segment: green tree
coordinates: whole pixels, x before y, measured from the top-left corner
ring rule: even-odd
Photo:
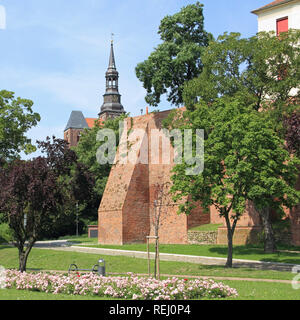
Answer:
[[[286,109],[287,101],[296,102],[299,97],[300,91],[295,92],[293,101],[290,98],[291,89],[299,87],[300,79],[300,47],[297,45],[300,40],[300,30],[290,30],[289,32],[282,34],[280,38],[276,37],[273,32],[267,33],[264,32],[250,38],[241,38],[240,33],[226,33],[218,37],[217,41],[212,41],[203,53],[202,58],[204,66],[203,72],[196,78],[186,83],[184,91],[184,100],[188,108],[193,108],[195,101],[203,100],[209,103],[222,96],[233,96],[237,95],[256,110],[258,110],[262,107],[276,106],[278,119],[282,120]]]
[[[176,105],[180,105],[183,103],[182,94],[184,82],[198,76],[201,72],[203,67],[201,56],[202,56],[203,48],[207,46],[212,36],[204,30],[204,26],[203,5],[197,2],[195,4],[186,6],[179,12],[171,16],[166,16],[161,22],[158,33],[161,37],[162,43],[157,46],[148,59],[143,62],[138,64],[136,68],[136,75],[147,91],[146,102],[152,106],[156,106],[160,103],[161,95],[166,94],[169,102]]]
[[[208,106],[204,101],[196,105],[193,111],[186,111],[177,119],[181,122],[171,121],[172,125],[183,130],[189,128],[195,130],[201,128],[205,130],[204,146],[205,150],[204,157],[204,169],[202,173],[197,175],[186,175],[186,169],[192,167],[185,162],[174,167],[172,192],[176,201],[185,199],[190,196],[192,202],[187,201],[180,205],[180,212],[190,213],[194,202],[201,201],[203,207],[208,210],[212,205],[216,207],[221,217],[225,219],[227,228],[228,248],[227,267],[232,267],[233,244],[233,237],[237,223],[244,211],[247,201],[252,201],[263,213],[266,218],[268,213],[264,212],[264,208],[273,208],[277,210],[282,210],[282,206],[292,207],[300,201],[300,192],[295,190],[294,186],[298,172],[296,165],[300,163],[298,158],[290,156],[284,145],[284,141],[280,139],[274,130],[273,125],[264,114],[260,114],[251,107],[247,106],[240,98],[218,98]]]
[[[203,54],[204,69],[200,76],[186,83],[184,91],[184,100],[189,111],[196,107],[195,101],[203,101],[207,103],[212,103],[221,97],[237,97],[245,104],[250,106],[261,115],[262,111],[269,116],[269,121],[273,121],[273,127],[281,138],[286,138],[286,127],[283,122],[298,107],[300,90],[294,88],[299,88],[300,78],[300,49],[299,45],[300,35],[300,30],[292,30],[277,37],[273,32],[268,33],[264,32],[250,38],[241,38],[239,33],[222,34],[216,41],[211,42]],[[276,247],[270,219],[265,217],[269,215],[270,207],[263,210],[257,208],[262,219],[265,233],[265,251],[274,251]]]
[[[299,158],[300,156],[300,107],[299,109],[294,111],[290,116],[285,119],[284,123],[286,130],[286,134],[285,138],[286,138],[287,145],[291,153],[296,153]]]
[[[35,151],[37,149],[31,144],[31,140],[26,137],[25,133],[40,121],[40,116],[38,113],[34,113],[32,109],[33,103],[31,100],[19,98],[15,99],[13,92],[2,90],[0,93],[0,160],[3,161],[14,159],[19,157],[19,153],[23,151],[27,154]]]

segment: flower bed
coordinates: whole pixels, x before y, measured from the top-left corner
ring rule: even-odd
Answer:
[[[5,287],[8,289],[13,288],[20,290],[26,290],[37,291],[55,294],[86,295],[94,295],[104,297],[112,297],[117,299],[150,300],[185,300],[207,298],[216,298],[235,297],[238,295],[236,290],[229,287],[221,283],[217,283],[212,280],[195,280],[179,279],[174,277],[166,280],[158,280],[151,278],[143,278],[130,274],[126,277],[104,277],[91,273],[82,275],[76,274],[68,276],[56,274],[38,273],[21,273],[17,271],[6,270],[6,283]]]

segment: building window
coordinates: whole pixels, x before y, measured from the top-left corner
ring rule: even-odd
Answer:
[[[284,18],[277,19],[276,24],[277,36],[278,36],[283,32],[287,32],[289,28],[288,23],[288,17],[284,17]]]

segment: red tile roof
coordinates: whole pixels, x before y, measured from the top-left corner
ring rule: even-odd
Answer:
[[[252,13],[255,13],[265,9],[271,8],[277,6],[281,4],[287,3],[295,0],[276,0],[264,6],[252,11]]]
[[[93,128],[95,124],[95,121],[99,120],[100,121],[101,121],[102,124],[102,120],[96,119],[98,118],[85,118],[86,121],[89,127],[89,128]]]

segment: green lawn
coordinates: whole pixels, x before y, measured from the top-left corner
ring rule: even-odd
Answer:
[[[204,276],[234,277],[253,278],[274,279],[291,280],[294,275],[289,272],[283,272],[268,270],[256,270],[248,268],[237,268],[227,269],[222,266],[210,266],[190,263],[171,261],[160,261],[161,274],[183,275]],[[33,248],[28,259],[27,268],[31,269],[46,270],[63,270],[67,272],[70,264],[75,263],[82,269],[90,268],[97,263],[99,256],[95,254],[72,252],[66,252]],[[122,256],[102,256],[106,263],[106,271],[109,273],[125,273],[129,272],[138,273],[147,273],[147,260]],[[18,256],[17,249],[10,247],[0,246],[0,264],[7,268],[18,268]]]
[[[242,259],[259,261],[272,262],[276,262],[296,264],[300,264],[300,254],[296,252],[279,252],[271,254],[265,254],[262,247],[254,246],[248,245],[250,246],[234,246],[233,254],[233,258],[238,259]],[[161,253],[169,253],[189,255],[227,258],[227,246],[223,245],[173,245],[160,244],[159,248]],[[116,245],[106,245],[88,244],[87,246],[91,247],[124,250],[143,251],[147,250],[146,244],[140,244]],[[151,245],[150,247],[151,253],[155,251],[154,245]],[[78,243],[75,245],[83,245]]]
[[[239,293],[239,297],[233,300],[294,300],[300,300],[300,290],[294,290],[290,284],[276,283],[255,282],[241,281],[230,281],[224,280],[223,283],[228,285],[233,288],[237,289],[238,293]]]
[[[204,225],[198,226],[190,229],[189,231],[217,231],[218,228],[224,224],[206,224]]]
[[[284,252],[280,250],[300,251],[300,247],[296,247],[284,245],[278,245],[279,251],[273,254],[265,254],[262,245],[235,245],[233,253],[233,258],[269,262],[276,262],[296,264],[300,264],[300,254],[297,252]],[[227,258],[227,245],[178,245],[174,244],[168,245],[164,244],[160,244],[160,253],[169,253],[191,255],[199,256],[216,257]],[[75,245],[102,248],[124,250],[143,251],[147,250],[146,244],[111,245],[101,245],[97,244],[97,239],[93,238],[93,239],[87,237],[87,234],[79,237],[63,237],[66,239],[70,239]],[[208,229],[215,225],[210,224],[209,225],[205,225],[202,227]],[[153,252],[155,251],[154,245],[150,245],[150,251]]]
[[[48,293],[21,290],[11,289],[0,289],[0,300],[111,300],[113,299],[99,297],[87,296],[80,296],[68,295],[60,294],[56,295]]]
[[[189,263],[166,261],[160,261],[161,274],[192,276],[192,275],[201,276],[236,277],[243,278],[271,279],[292,280],[295,274],[287,272],[256,270],[245,268],[240,268],[226,269],[221,266],[206,266]],[[96,263],[99,256],[92,254],[39,249],[34,248],[30,254],[27,267],[34,270],[61,270],[66,271],[71,263],[76,263],[81,268],[90,268]],[[293,290],[291,284],[278,283],[239,281],[241,280],[223,280],[223,282],[238,290],[239,294],[239,299],[247,300],[248,299],[264,300],[277,299],[300,300],[300,290]],[[106,262],[106,271],[109,273],[124,273],[128,272],[139,273],[147,273],[147,260],[120,256],[102,256]],[[0,290],[0,300],[47,300],[100,299],[96,297],[81,297],[61,295],[55,296],[43,293],[12,290],[5,290]],[[17,268],[18,264],[18,260],[17,249],[0,245],[0,264],[7,268]]]

